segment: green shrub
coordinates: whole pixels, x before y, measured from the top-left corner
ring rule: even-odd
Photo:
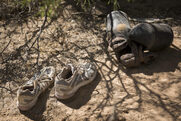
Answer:
[[[87,7],[91,7],[92,4],[96,2],[96,0],[73,0],[77,2],[77,4],[80,4],[83,9],[86,9]],[[110,4],[113,5],[113,9],[116,10],[119,8],[118,0],[104,0],[102,1],[106,2],[109,6]]]
[[[38,12],[35,14],[38,15],[44,16],[46,8],[47,10],[48,8],[48,13],[47,13],[49,17],[50,17],[56,14],[56,11],[59,6],[59,2],[60,4],[62,0],[19,0],[15,2],[17,3],[16,4],[21,8],[24,9],[28,8],[29,10],[29,12],[34,11]]]
[[[62,7],[61,6],[60,4],[62,0],[1,0],[0,3],[1,4],[0,6],[1,8],[4,7],[8,10],[9,8],[6,7],[10,7],[12,11],[13,10],[12,8],[20,10],[25,11],[36,13],[35,15],[39,15],[44,16],[44,14],[47,7],[48,9],[48,16],[51,17],[55,15],[56,15],[57,12],[56,11],[58,7]],[[79,4],[81,8],[86,11],[86,9],[91,8],[93,4],[97,1],[95,0],[74,0],[78,6]],[[101,1],[106,2],[107,5],[112,5],[114,10],[117,10],[119,7],[118,0],[103,0]],[[1,5],[5,5],[6,6],[1,6]],[[129,1],[131,0],[127,0]],[[2,12],[1,10],[0,12]]]

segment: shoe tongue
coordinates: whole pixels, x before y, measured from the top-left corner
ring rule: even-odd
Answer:
[[[88,75],[88,73],[90,70],[90,65],[91,67],[90,63],[85,63],[81,65],[81,72],[86,78],[90,77]]]
[[[49,75],[51,73],[51,69],[49,68],[45,69],[45,71],[43,73],[47,75]]]

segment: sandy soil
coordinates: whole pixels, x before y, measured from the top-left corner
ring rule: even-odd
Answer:
[[[48,20],[41,33],[39,29],[43,23],[43,20],[35,20],[29,19],[24,22],[13,21],[9,23],[5,21],[0,21],[0,52],[2,52],[0,59],[0,121],[27,121],[31,120],[62,121],[68,120],[77,121],[94,121],[96,120],[101,121],[105,120],[110,121],[181,121],[181,38],[180,33],[181,29],[181,25],[172,26],[175,36],[173,44],[170,48],[158,53],[159,55],[155,61],[147,65],[143,65],[137,68],[129,69],[124,69],[117,61],[113,52],[107,47],[107,43],[105,39],[105,19],[94,16],[92,17],[79,13],[74,14],[67,9],[64,9],[63,14],[53,21]],[[99,71],[96,79],[90,84],[79,89],[77,93],[71,98],[67,100],[57,100],[54,96],[54,90],[53,85],[40,96],[38,102],[30,111],[24,112],[18,110],[16,106],[16,92],[19,86],[28,80],[37,70],[49,65],[56,66],[57,74],[68,61],[77,64],[85,61],[90,61],[95,63]],[[4,49],[8,44],[8,48]],[[83,18],[86,18],[87,22]]]

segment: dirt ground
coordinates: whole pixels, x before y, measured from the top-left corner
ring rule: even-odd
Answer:
[[[173,45],[169,48],[158,53],[159,55],[155,61],[147,65],[142,65],[138,68],[126,69],[116,60],[114,53],[108,46],[105,36],[106,29],[105,22],[105,18],[97,16],[89,16],[85,14],[77,12],[72,12],[71,7],[67,7],[59,16],[51,21],[49,18],[44,25],[44,19],[29,19],[25,21],[0,21],[0,50],[1,54],[0,59],[0,121],[27,121],[31,120],[60,121],[104,121],[181,121],[181,37],[181,28],[180,24],[171,24],[173,30],[175,35]],[[44,66],[55,66],[58,73],[67,62],[71,62],[75,64],[81,63],[86,61],[90,61],[95,63],[99,72],[96,79],[90,84],[79,89],[77,93],[71,98],[67,100],[57,100],[54,96],[54,90],[53,85],[40,96],[36,105],[29,111],[24,112],[17,109],[16,104],[17,99],[16,94],[18,87],[28,80],[36,72]],[[132,21],[132,25],[136,24]]]

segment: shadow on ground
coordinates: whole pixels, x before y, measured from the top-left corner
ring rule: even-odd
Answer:
[[[26,116],[32,120],[38,121],[42,120],[41,121],[44,119],[43,114],[43,113],[46,109],[46,104],[49,97],[50,91],[52,90],[48,89],[40,95],[37,101],[37,102],[30,110],[26,111],[21,111],[20,109],[20,113]]]
[[[180,67],[178,67],[178,65],[181,61],[181,50],[180,50],[176,48],[168,48],[166,49],[161,52],[157,53],[158,55],[158,57],[152,62],[147,65],[141,65],[140,67],[131,69],[128,69],[129,73],[133,74],[136,73],[143,73],[147,75],[153,75],[153,73],[168,72],[173,72],[177,69],[181,70],[180,69]]]

